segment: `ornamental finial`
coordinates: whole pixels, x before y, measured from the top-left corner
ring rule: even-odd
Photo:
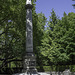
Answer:
[[[32,1],[31,3],[32,0],[26,0],[26,5],[30,4],[31,5],[32,5]]]

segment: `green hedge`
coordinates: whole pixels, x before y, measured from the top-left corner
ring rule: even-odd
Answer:
[[[54,65],[52,66],[40,66],[42,67],[38,66],[36,67],[38,71],[42,72],[46,72],[55,71],[61,71],[62,72],[66,69],[70,69],[71,72],[75,72],[75,65],[61,65],[63,66],[57,65],[59,66]]]

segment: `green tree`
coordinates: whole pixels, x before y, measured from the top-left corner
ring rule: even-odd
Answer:
[[[0,54],[0,60],[4,60],[4,62],[1,62],[0,68],[4,66],[4,65],[8,65],[7,64],[10,60],[9,59],[13,60],[13,58],[17,58],[21,57],[22,52],[24,49],[23,44],[25,44],[21,41],[24,41],[22,39],[26,36],[23,35],[25,32],[24,28],[25,29],[24,23],[25,25],[25,19],[24,15],[25,17],[24,11],[25,13],[25,6],[24,8],[25,4],[25,1],[23,0],[24,1],[18,0],[19,1],[13,0],[7,0],[5,1],[1,0],[0,3],[0,8],[1,6],[0,11],[0,52],[1,56]],[[23,28],[23,32],[22,30]],[[1,64],[2,63],[4,64]]]
[[[26,23],[26,16],[25,1],[23,0],[17,0],[19,1],[13,0],[9,0],[5,1],[1,0],[0,3],[1,8],[0,11],[1,9],[0,13],[1,11],[0,16],[0,60],[1,60],[0,64],[0,68],[4,67],[2,66],[9,64],[7,63],[12,61],[13,60],[20,59],[24,58],[22,57],[25,56],[25,39],[26,41],[25,37]],[[41,44],[41,41],[42,37],[44,34],[45,27],[44,27],[46,24],[46,19],[44,15],[45,14],[39,13],[41,14],[36,14],[35,7],[35,1],[37,0],[32,0],[33,7],[32,11],[33,23],[33,31],[34,47],[34,51],[37,57],[37,60],[40,60],[42,57],[40,53],[38,48]],[[41,60],[42,61],[42,58]]]
[[[73,4],[72,5],[75,9],[75,4]],[[75,0],[71,0],[74,1],[75,1]]]
[[[56,64],[66,64],[68,61],[69,65],[71,61],[72,63],[74,60],[73,56],[74,57],[75,56],[74,45],[75,44],[74,41],[75,41],[74,38],[75,37],[74,34],[75,36],[74,29],[75,31],[74,23],[75,25],[74,20],[75,14],[73,13],[69,13],[67,16],[65,12],[64,14],[64,17],[62,17],[62,20],[60,20],[56,17],[53,17],[57,15],[56,14],[55,15],[53,10],[52,9],[51,18],[50,16],[50,21],[48,23],[48,27],[46,31],[45,32],[44,39],[42,39],[42,46],[40,46],[40,50],[42,55],[46,57],[48,60],[49,64],[53,63]]]
[[[55,36],[54,30],[56,25],[58,21],[57,17],[53,9],[52,8],[51,16],[47,26],[47,30],[45,30],[44,35],[42,41],[42,46],[40,46],[40,50],[43,56],[47,59],[49,59],[46,61],[50,64],[56,61],[53,61],[56,59],[54,58],[58,58],[55,56],[59,56],[56,54],[58,54],[58,50],[57,52],[55,48],[56,48],[56,43],[54,41],[55,37],[54,34]],[[54,55],[53,56],[53,54],[54,54]]]
[[[0,3],[0,60],[5,60],[4,65],[5,63],[6,62],[11,61],[8,59],[14,60],[14,58],[17,59],[15,58],[19,59],[22,59],[23,57],[24,54],[25,56],[25,37],[26,23],[26,16],[25,1],[23,0],[17,0],[19,1],[13,0],[7,0],[5,1],[1,0]],[[33,10],[34,12],[35,10],[35,4],[33,2],[35,2],[35,0],[32,1],[33,4]],[[33,11],[33,18],[35,15],[35,14]],[[3,65],[0,65],[0,67],[3,66]],[[34,19],[33,21],[35,21]]]
[[[74,33],[75,29],[75,20],[74,22],[75,14],[73,13],[69,13],[68,15],[64,15],[64,17],[62,19],[63,24],[61,25],[63,25],[62,28],[64,28],[64,36],[60,39],[62,40],[61,43],[63,44],[61,44],[64,48],[66,54],[69,58],[69,60],[70,62],[68,63],[74,64],[75,58],[74,60],[75,54],[75,49],[74,51],[75,47],[75,38],[74,40],[75,36],[75,31]],[[71,62],[72,62],[73,63],[71,63]]]
[[[34,25],[33,26],[34,30],[33,28],[34,38],[34,51],[36,55],[37,59],[37,65],[39,65],[41,70],[42,68],[43,70],[42,66],[43,62],[41,61],[43,61],[43,57],[40,52],[39,46],[41,46],[41,40],[43,39],[44,31],[45,31],[46,19],[45,15],[43,13],[39,13],[38,15],[37,13],[37,18],[33,17],[35,18],[32,18],[36,20],[32,22],[36,22],[32,24]],[[39,60],[40,60],[40,61],[39,62]]]

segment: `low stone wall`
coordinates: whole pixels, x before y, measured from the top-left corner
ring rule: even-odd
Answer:
[[[50,75],[75,75],[75,72],[50,72]]]
[[[38,74],[39,75],[75,75],[75,73],[70,73],[72,72],[68,73],[58,72],[38,72]],[[12,75],[30,75],[28,74],[22,73],[19,73],[15,74]],[[30,74],[33,75],[37,75],[37,74]]]
[[[38,72],[39,75],[75,75],[75,71],[74,73],[72,72],[67,73],[65,72],[66,73],[62,72]],[[14,75],[26,75],[28,74],[18,73],[16,74],[11,74]],[[1,75],[9,75],[7,74],[0,74]],[[31,74],[34,75],[35,75],[35,74]],[[36,74],[36,75],[37,75],[38,74]]]
[[[68,69],[64,70],[66,71],[60,72],[54,72],[56,71],[52,72],[38,72],[39,75],[75,75],[75,72],[70,72],[70,70]],[[21,73],[16,73],[18,74],[11,74],[14,75],[28,75],[24,73],[25,74]],[[7,74],[0,74],[1,75],[9,75]],[[35,74],[31,74],[34,75],[35,75]],[[36,74],[36,75],[37,75],[38,74]]]

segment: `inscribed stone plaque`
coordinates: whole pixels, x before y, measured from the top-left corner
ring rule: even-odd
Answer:
[[[35,66],[35,61],[29,61],[29,66]]]

